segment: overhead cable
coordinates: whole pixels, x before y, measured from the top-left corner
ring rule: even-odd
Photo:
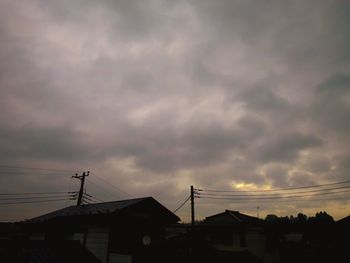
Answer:
[[[87,196],[96,200],[100,202],[104,202],[104,201],[98,198],[96,198],[96,197],[91,195],[87,193],[84,193],[84,196]]]
[[[320,198],[298,198],[278,199],[270,199],[260,200],[259,198],[259,203],[264,202],[270,203],[291,202],[308,202],[329,201],[350,201],[350,197],[349,196],[345,197],[341,196],[341,197]],[[252,202],[256,203],[258,201],[255,199],[246,199],[242,200],[228,199],[224,199],[200,198],[197,202],[203,204],[208,203],[209,199],[213,201],[221,202],[223,201],[227,201],[231,203],[248,203]]]
[[[130,197],[134,197],[134,196],[123,190],[116,186],[110,182],[106,180],[101,177],[96,175],[95,173],[93,178],[92,176],[92,178],[99,180],[103,182],[108,186],[117,190],[117,191],[122,193]]]
[[[173,213],[175,213],[180,209],[188,202],[191,197],[190,195],[180,206],[173,211]]]
[[[274,199],[294,198],[310,197],[315,196],[327,195],[343,193],[350,192],[350,188],[346,190],[330,192],[319,193],[300,195],[292,195],[270,196],[250,197],[249,196],[243,197],[233,198],[235,197],[219,196],[215,196],[203,195],[201,194],[196,196],[196,198],[216,199],[238,200],[255,200]]]
[[[328,186],[344,184],[349,184],[350,182],[350,180],[346,181],[344,181],[332,183],[323,184],[306,186],[297,187],[279,188],[272,189],[254,190],[228,190],[210,189],[195,189],[195,190],[200,192],[204,191],[209,192],[266,192],[285,191],[296,190],[300,189],[317,188]]]
[[[70,172],[80,172],[79,170],[75,170],[59,169],[50,168],[34,167],[30,167],[16,166],[4,165],[0,165],[0,168],[17,169],[35,170],[52,171]]]
[[[120,198],[120,197],[117,193],[113,192],[109,189],[108,189],[105,187],[101,185],[94,182],[87,178],[86,181],[86,182],[90,183],[95,186],[99,188],[100,189],[101,189],[99,192],[101,192],[102,189],[102,192],[104,195],[105,196],[112,197],[114,200],[116,196],[119,200]]]
[[[75,194],[78,192],[72,191],[70,192],[25,192],[9,193],[0,193],[0,196],[5,196],[20,195],[18,196],[25,195],[44,195],[61,194]]]
[[[0,198],[0,201],[5,200],[20,200],[37,199],[43,199],[54,198],[71,197],[76,197],[73,195],[58,195],[54,196],[33,196],[27,197],[29,196],[23,197],[12,197]]]
[[[0,205],[5,205],[20,204],[37,203],[54,202],[58,201],[62,201],[73,200],[71,199],[64,198],[62,199],[56,199],[40,200],[27,201],[15,202],[5,202],[7,203],[0,202]]]
[[[212,193],[199,192],[195,193],[198,195],[202,195],[203,194],[209,196],[216,196],[235,197],[257,197],[276,196],[280,196],[284,194],[286,193],[274,193],[268,194],[270,193],[263,194],[265,193],[257,194],[247,194],[249,193],[243,194],[228,194]],[[349,189],[350,187],[350,185],[348,186],[335,187],[331,188],[318,189],[303,191],[291,192],[287,193],[290,195],[299,194],[310,193],[321,192],[332,191],[342,189]]]

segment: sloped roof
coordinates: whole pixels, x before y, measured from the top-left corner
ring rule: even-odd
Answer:
[[[151,201],[156,204],[166,213],[178,219],[179,222],[179,218],[169,210],[162,205],[151,197],[143,197],[145,198],[140,198],[107,202],[98,203],[92,204],[88,204],[77,206],[71,206],[45,214],[44,215],[27,220],[26,222],[31,223],[36,223],[51,220],[51,219],[74,216],[102,215],[106,215],[115,213],[122,210],[133,206],[137,204],[140,204],[146,201]]]
[[[6,243],[0,243],[0,254],[1,262],[21,262],[50,263],[64,262],[67,263],[83,262],[86,263],[101,263],[90,251],[77,241],[65,241],[55,242],[43,241],[21,240],[13,240],[11,241],[6,241]]]
[[[338,224],[350,224],[350,215],[341,219],[336,222]]]
[[[225,210],[225,212],[224,212],[207,217],[205,219],[202,224],[208,225],[212,225],[210,224],[217,225],[238,225],[242,224],[251,225],[260,225],[264,223],[264,221],[255,217],[240,213],[239,211]]]

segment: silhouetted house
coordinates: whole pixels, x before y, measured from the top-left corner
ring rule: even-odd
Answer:
[[[337,225],[339,226],[350,227],[350,215],[348,216],[343,218],[337,221],[336,222]]]
[[[83,245],[76,241],[62,241],[54,242],[25,240],[21,239],[19,240],[7,240],[7,242],[0,241],[0,261],[4,263],[60,263],[58,262],[71,263],[81,262],[88,263],[99,263],[100,261],[87,249]]]
[[[20,230],[18,226],[14,223],[8,223],[0,222],[0,242],[3,241],[10,240],[15,238],[19,238],[17,237],[20,236]]]
[[[204,221],[200,225],[201,230],[204,234],[204,238],[211,243],[216,250],[224,252],[231,252],[236,254],[240,252],[245,255],[249,254],[265,262],[271,262],[275,260],[277,255],[267,252],[266,245],[267,241],[265,229],[265,221],[251,216],[240,213],[236,211],[225,210],[225,212],[206,217]],[[248,261],[253,263],[253,260]]]
[[[76,206],[71,206],[31,219],[26,222],[27,231],[31,240],[45,240],[49,241],[70,240],[77,240],[96,256],[102,262],[131,262],[135,263],[140,262],[157,262],[158,252],[159,247],[164,238],[164,233],[165,225],[175,223],[180,220],[177,216],[151,197],[134,199]]]
[[[333,233],[332,240],[335,248],[336,248],[339,258],[343,256],[349,258],[348,253],[349,247],[350,227],[350,216],[347,216],[335,222],[334,230],[331,232]]]

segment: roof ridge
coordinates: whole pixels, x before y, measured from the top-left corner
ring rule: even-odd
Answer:
[[[247,217],[258,220],[263,220],[254,216],[249,215],[241,213],[239,211],[225,210],[227,211],[240,214],[241,215],[245,217]]]
[[[70,215],[78,215],[82,213],[92,213],[88,211],[91,211],[96,210],[96,206],[98,209],[100,206],[102,210],[106,210],[108,214],[109,213],[113,212],[108,210],[110,209],[105,207],[107,206],[119,206],[119,208],[115,207],[114,210],[125,209],[123,208],[127,207],[131,205],[134,205],[145,200],[148,200],[153,199],[154,201],[153,197],[140,197],[142,198],[137,198],[121,200],[107,202],[103,202],[91,204],[79,205],[80,206],[74,205],[70,206],[59,209],[39,216],[26,220],[26,222],[34,222],[38,220],[42,220],[50,218],[65,216]]]
[[[242,219],[241,219],[234,214],[233,212],[237,212],[240,213],[238,211],[234,211],[226,210],[229,214],[231,216],[237,220],[238,222],[242,222]]]
[[[136,200],[140,200],[145,199],[154,198],[150,196],[147,197],[134,198],[128,199],[124,199],[113,201],[102,202],[96,203],[84,204],[80,205],[81,207],[85,206],[85,207],[93,205],[106,204],[121,202]],[[75,207],[78,205],[71,205],[73,206],[68,206],[71,207]]]

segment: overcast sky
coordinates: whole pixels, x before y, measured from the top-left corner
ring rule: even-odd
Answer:
[[[78,181],[69,179],[72,174],[54,174],[10,168],[4,166],[91,171],[86,191],[103,200],[133,197],[152,196],[173,211],[189,195],[189,186],[214,189],[260,189],[294,187],[350,180],[350,2],[341,0],[304,1],[242,0],[180,0],[176,1],[150,0],[145,1],[121,0],[28,0],[24,1],[0,0],[0,169],[0,191],[4,193],[78,190]],[[254,215],[258,205],[262,216],[270,213],[289,215],[301,211],[309,215],[324,209],[338,219],[350,213],[347,201],[318,202],[240,203],[198,200],[196,208],[199,218],[228,209],[238,210]],[[68,203],[46,205],[40,204],[0,206],[0,220],[16,220],[31,217],[63,206]],[[189,209],[188,205],[177,213],[184,219],[188,218]],[[100,187],[109,189],[109,196],[103,191]]]

